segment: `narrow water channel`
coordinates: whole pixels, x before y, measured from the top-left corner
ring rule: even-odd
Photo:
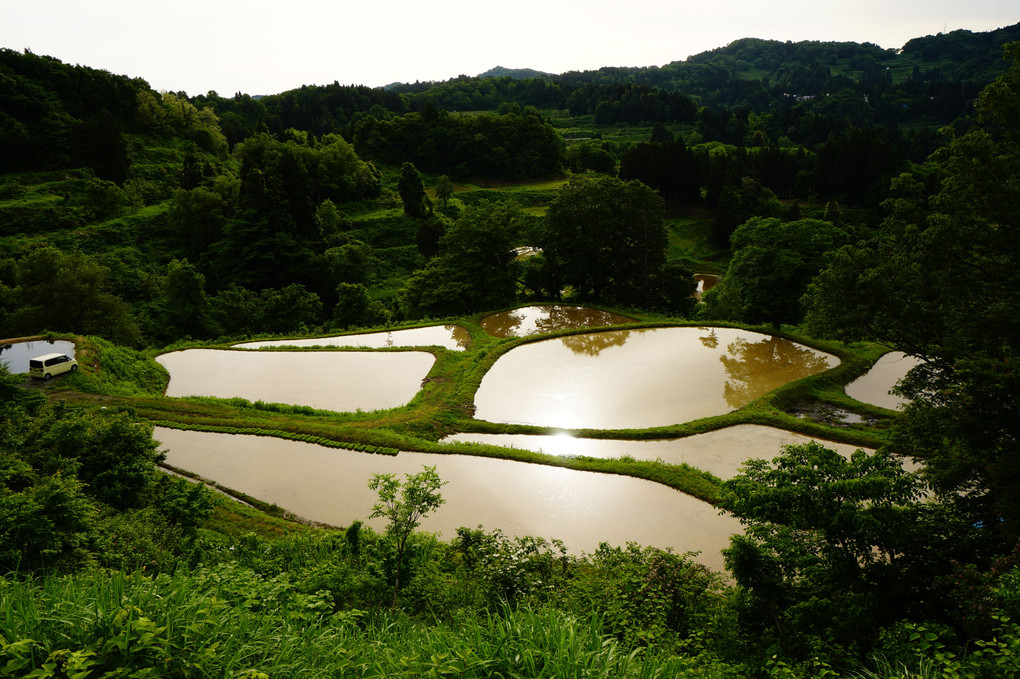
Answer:
[[[239,343],[232,346],[237,348],[254,349],[269,347],[307,347],[320,346],[366,348],[413,347],[440,346],[453,351],[464,351],[470,343],[470,335],[465,327],[454,325],[442,325],[372,333],[343,335],[327,337],[280,340],[268,340]]]
[[[626,456],[641,460],[659,460],[672,464],[687,464],[723,479],[733,478],[738,473],[740,465],[749,459],[773,459],[779,455],[783,446],[806,443],[818,439],[777,428],[751,424],[741,424],[685,438],[646,440],[617,440],[584,438],[565,435],[537,435],[460,433],[444,438],[443,442],[473,442],[528,450],[562,456],[582,456],[602,458],[618,458]],[[859,447],[828,441],[818,441],[823,445],[848,457]]]

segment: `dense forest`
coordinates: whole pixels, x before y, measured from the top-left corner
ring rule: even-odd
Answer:
[[[582,73],[505,72],[375,89],[334,83],[265,96],[154,92],[146,82],[26,52],[0,49],[0,338],[65,337],[75,341],[79,373],[39,385],[0,369],[0,676],[417,676],[1006,677],[1020,673],[1020,475],[1016,309],[1020,308],[1020,24],[987,33],[960,31],[912,40],[897,51],[866,44],[745,40],[658,68],[608,68]],[[691,556],[633,544],[572,555],[555,542],[466,527],[445,542],[415,531],[418,514],[441,510],[441,480],[428,474],[374,480],[387,528],[310,526],[253,497],[243,506],[164,472],[152,425],[278,436],[365,451],[437,450],[439,437],[465,427],[487,430],[471,413],[470,398],[487,366],[514,344],[482,337],[478,313],[551,301],[624,310],[645,325],[725,324],[793,337],[839,354],[843,367],[710,426],[749,422],[787,426],[877,449],[844,458],[818,444],[788,447],[773,460],[748,461],[730,482],[661,462],[521,459],[652,479],[712,503],[745,525],[724,552],[727,574],[712,572]],[[436,348],[437,365],[425,396],[395,413],[333,413],[239,399],[168,399],[166,373],[152,358],[169,348],[222,347],[237,339],[423,324],[454,319],[472,333],[473,348],[460,356]],[[803,402],[848,406],[843,385],[891,348],[923,360],[898,389],[911,401],[901,414],[873,407],[860,428],[838,432],[798,422],[790,410]],[[694,273],[717,274],[721,281],[696,302]],[[903,471],[902,456],[920,462],[920,473]]]

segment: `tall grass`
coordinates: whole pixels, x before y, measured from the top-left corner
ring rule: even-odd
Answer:
[[[321,594],[299,594],[284,576],[266,579],[247,569],[228,566],[216,569],[149,577],[110,573],[76,577],[0,582],[0,676],[101,676],[206,677],[210,676],[287,677],[357,676],[362,677],[583,677],[587,678],[720,677],[739,676],[728,667],[694,658],[660,658],[645,652],[624,650],[606,634],[598,614],[582,618],[551,609],[525,607],[485,613],[466,613],[450,624],[428,625],[392,612],[334,611]]]

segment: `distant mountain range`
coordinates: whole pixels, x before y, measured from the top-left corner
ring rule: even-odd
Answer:
[[[986,32],[974,32],[964,29],[911,39],[900,49],[886,49],[871,43],[804,41],[797,42],[744,38],[727,45],[660,66],[638,67],[621,67],[607,66],[594,70],[569,72],[557,74],[529,68],[509,68],[497,66],[475,76],[458,76],[444,82],[506,77],[519,80],[544,78],[556,81],[600,82],[626,80],[671,89],[679,80],[690,81],[687,77],[676,78],[693,67],[712,65],[728,69],[732,77],[743,78],[782,73],[784,64],[796,64],[809,67],[827,66],[835,73],[862,71],[865,60],[857,57],[870,56],[887,67],[912,70],[914,66],[933,68],[946,68],[954,72],[942,74],[954,80],[963,79],[964,70],[969,70],[975,79],[986,81],[985,70],[1001,71],[1002,45],[1020,40],[1020,22],[1013,25]],[[392,83],[384,89],[413,90],[445,81],[435,81],[431,83]]]

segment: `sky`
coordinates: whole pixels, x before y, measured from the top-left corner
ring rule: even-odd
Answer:
[[[221,96],[272,94],[307,85],[331,84],[380,86],[391,83],[449,79],[461,74],[476,75],[496,66],[535,69],[553,73],[613,66],[660,66],[749,37],[766,39],[871,42],[886,48],[899,48],[911,38],[955,30],[986,31],[1020,22],[1020,4],[1015,0],[525,0],[506,2],[471,0],[179,0],[172,3],[137,0],[0,0],[0,47],[51,56],[69,64],[78,64],[146,80],[153,89],[201,94],[216,90]]]

